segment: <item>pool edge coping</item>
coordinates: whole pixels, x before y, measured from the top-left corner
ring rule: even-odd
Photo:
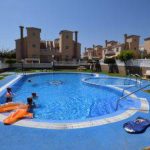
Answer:
[[[21,120],[15,123],[14,125],[19,126],[35,128],[50,129],[72,129],[85,128],[90,127],[103,125],[111,123],[114,123],[128,118],[133,115],[138,111],[145,112],[149,111],[149,103],[146,98],[139,98],[135,95],[133,95],[133,98],[135,98],[139,100],[140,102],[140,108],[141,109],[137,110],[133,108],[127,110],[117,115],[113,116],[108,116],[108,118],[102,118],[96,119],[96,118],[92,120],[88,120],[76,122],[57,123],[53,122],[41,122],[25,120]],[[13,84],[23,76],[20,73],[16,78],[12,80],[0,88],[0,92],[2,92],[6,87],[11,85]],[[0,121],[2,122],[6,116],[2,114],[0,114]],[[89,74],[93,75],[96,73],[91,73],[75,72],[78,73],[85,74]],[[111,86],[111,88],[114,88],[120,90],[122,89],[119,87]],[[25,75],[36,74],[40,74],[38,73],[30,73],[28,74]],[[45,72],[47,73],[57,73],[55,72]],[[129,92],[130,93],[129,91],[125,90],[125,92]],[[70,73],[75,73],[73,72],[67,72]],[[43,74],[44,72],[39,72]],[[63,73],[61,72],[56,72],[59,73]]]

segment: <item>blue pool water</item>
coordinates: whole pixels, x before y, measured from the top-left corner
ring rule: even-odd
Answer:
[[[118,85],[119,86],[124,85],[122,86],[126,85],[124,86],[129,85],[136,85],[136,81],[134,80],[122,78],[118,78],[114,77],[115,78],[111,77],[110,78],[106,77],[102,77],[104,78],[100,77],[91,77],[93,78],[89,78],[85,80],[89,83],[91,83],[99,85]]]
[[[32,92],[36,92],[39,97],[35,101],[37,108],[34,109],[35,119],[46,120],[78,120],[76,119],[82,120],[86,119],[100,116],[108,114],[115,112],[117,100],[121,95],[122,93],[113,89],[96,86],[91,86],[84,83],[81,79],[93,77],[89,74],[57,73],[52,74],[34,74],[25,76],[11,87],[14,93],[14,101],[18,102],[22,102],[26,103],[27,97],[30,97]],[[127,100],[120,103],[119,108],[124,108],[130,105],[133,105],[133,101],[130,99]],[[5,99],[4,94],[1,98],[1,104]],[[29,79],[32,82],[28,82]]]

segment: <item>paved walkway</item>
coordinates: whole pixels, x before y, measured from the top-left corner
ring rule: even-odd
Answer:
[[[128,120],[126,120],[120,122],[107,125],[104,125],[96,127],[82,129],[66,130],[54,130],[38,129],[21,127],[10,125],[12,126],[6,126],[1,123],[0,124],[0,149],[3,150],[34,150],[32,149],[39,150],[74,150],[140,150],[144,147],[150,145],[150,128],[146,130],[146,132],[142,134],[134,135],[126,133],[123,129],[122,125]],[[142,116],[150,119],[150,114],[146,115],[148,114],[137,113],[137,114],[130,118],[129,120],[135,119],[138,116]]]

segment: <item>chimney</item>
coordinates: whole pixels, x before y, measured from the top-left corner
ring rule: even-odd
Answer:
[[[105,47],[107,47],[107,42],[109,41],[105,40]]]
[[[20,37],[21,43],[20,41],[21,54],[23,60],[24,58],[24,34],[23,36],[24,27],[22,26],[20,26]]]
[[[95,45],[93,43],[93,51],[95,49]]]
[[[53,46],[53,42],[51,40],[50,43],[51,47],[50,45],[51,49],[52,51],[54,47]]]
[[[47,48],[49,49],[50,48],[49,43],[49,41],[47,41]]]
[[[20,26],[20,38],[23,39],[23,33],[24,27],[22,26]]]
[[[93,43],[93,56],[95,56],[95,45]]]
[[[123,49],[127,49],[127,36],[129,35],[125,34],[124,35],[124,40],[125,48]]]
[[[78,31],[75,31],[75,41],[77,44],[78,40]]]
[[[85,48],[85,54],[86,52],[86,46]]]
[[[125,34],[124,35],[124,41],[126,44],[127,36],[129,35]]]
[[[77,52],[78,40],[78,31],[73,32],[75,33],[75,39],[74,52],[74,58],[78,57],[77,56]]]

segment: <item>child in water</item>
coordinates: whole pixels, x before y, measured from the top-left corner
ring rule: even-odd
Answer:
[[[38,97],[36,93],[32,93],[32,97],[33,99],[37,99]]]
[[[28,82],[32,82],[29,78]]]
[[[28,97],[27,99],[28,111],[28,112],[33,113],[33,110],[36,106],[34,102],[33,101],[32,97]]]
[[[10,87],[7,88],[6,99],[6,103],[11,102],[12,102],[13,95]]]

